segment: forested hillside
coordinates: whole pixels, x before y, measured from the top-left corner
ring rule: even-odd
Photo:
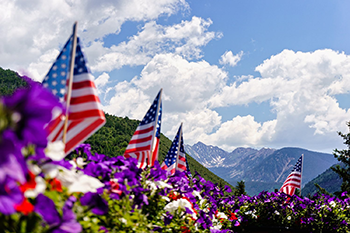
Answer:
[[[308,195],[312,195],[319,191],[315,184],[317,184],[328,192],[331,193],[339,192],[341,190],[342,178],[330,168],[318,176],[314,179],[307,183],[301,191],[301,194],[305,196]],[[340,166],[344,167],[344,163]]]
[[[26,86],[26,82],[21,78],[19,78],[18,74],[15,72],[9,69],[5,70],[0,67],[0,94],[1,96],[5,95],[9,95],[13,93],[14,90],[20,87],[24,87]]]
[[[91,144],[91,148],[93,152],[107,155],[111,157],[122,155],[130,140],[140,121],[130,119],[127,117],[124,118],[106,114],[106,124],[83,143]],[[20,78],[16,72],[9,70],[5,70],[0,67],[0,95],[7,95],[12,94],[15,89],[26,86],[26,82],[21,78]],[[233,188],[233,186],[211,172],[187,154],[189,166],[192,174],[194,175],[196,170],[205,179],[221,185],[227,185]],[[159,153],[159,162],[161,163],[164,159],[171,145],[171,141],[161,133]]]
[[[107,155],[111,157],[121,155],[123,154],[127,146],[130,139],[138,125],[140,121],[136,120],[132,120],[127,117],[123,118],[114,116],[109,114],[105,114],[107,121],[105,125],[88,139],[85,143],[90,144],[93,152],[99,153]],[[203,166],[189,155],[187,155],[190,170],[193,175],[195,170],[205,178],[205,179],[210,180],[214,183],[217,183],[223,185],[229,185],[227,182],[220,178]],[[171,141],[161,133],[160,143],[159,158],[160,163],[163,161],[171,145]]]

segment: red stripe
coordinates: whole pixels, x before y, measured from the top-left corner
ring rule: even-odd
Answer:
[[[68,124],[67,132],[68,132],[82,122],[84,119],[80,119],[82,120],[69,121],[69,126]]]
[[[300,178],[290,177],[292,178],[288,178],[285,182],[285,183],[293,181],[298,182],[300,182]]]
[[[152,154],[151,163],[151,164],[149,165],[154,166],[155,161],[158,160],[159,143],[159,138],[156,137],[155,140],[157,140],[156,143],[156,145],[154,149]]]
[[[79,89],[89,87],[96,88],[96,87],[93,81],[89,80],[85,81],[77,82],[73,82],[72,90],[73,89]]]
[[[179,160],[184,161],[182,162],[186,162],[186,158],[181,156],[179,156]]]
[[[298,178],[290,178],[288,179],[284,182],[285,184],[295,182],[300,183],[301,180]]]
[[[299,173],[294,173],[290,174],[287,178],[287,179],[291,177],[301,177],[301,174]]]
[[[49,123],[46,128],[46,129],[49,133],[49,134],[53,131],[54,131],[55,128],[60,124],[61,120],[61,115],[59,116],[50,122]]]
[[[146,151],[151,149],[151,146],[149,145],[144,147],[140,147],[129,149],[128,148],[125,152],[125,154],[130,153],[134,153],[140,151]]]
[[[300,188],[300,185],[293,185],[289,184],[291,185],[282,186],[282,188],[289,187]]]
[[[129,145],[132,144],[143,143],[144,142],[151,141],[152,137],[152,135],[149,136],[144,138],[131,140],[129,143]]]
[[[285,184],[287,185],[283,185],[282,188],[289,187],[293,187],[300,188],[300,184]]]
[[[74,113],[70,113],[69,116],[69,120],[79,120],[83,118],[85,119],[89,117],[97,117],[104,118],[104,113],[103,111],[98,109],[93,109],[95,110],[90,110],[82,111]]]
[[[52,140],[53,142],[56,141],[62,132],[63,131],[64,123],[57,132],[56,134]]]
[[[145,163],[145,157],[144,153],[138,153],[141,154],[141,162],[139,157],[138,159],[139,163],[139,167],[142,168],[144,167]]]
[[[95,121],[87,127],[83,129],[74,137],[66,143],[65,152],[67,153],[73,149],[78,144],[83,140],[90,136],[91,133],[102,124],[105,122],[105,119],[98,119]]]
[[[182,165],[183,164],[178,164],[178,168],[183,169],[181,170],[186,170],[186,166]]]
[[[134,134],[132,135],[135,135],[144,134],[149,132],[153,130],[154,128],[154,126],[151,126],[151,127],[141,130],[136,130]]]
[[[91,102],[95,102],[100,103],[99,97],[93,94],[89,95],[87,95],[76,97],[72,97],[70,103],[71,105],[78,104],[86,103]]]

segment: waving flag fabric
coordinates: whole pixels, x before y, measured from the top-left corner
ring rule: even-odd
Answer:
[[[174,174],[176,170],[183,171],[189,171],[188,165],[185,152],[184,149],[183,137],[182,132],[182,124],[181,124],[176,135],[168,152],[163,163],[162,162],[161,168],[168,171],[172,174]]]
[[[183,139],[182,128],[182,123],[180,127],[181,129],[180,142],[178,154],[177,163],[176,169],[180,171],[186,171],[187,169],[187,161],[185,152],[184,147]]]
[[[303,154],[298,160],[292,171],[283,184],[279,191],[281,191],[287,194],[292,195],[295,193],[295,189],[297,188],[300,189],[301,187],[302,170]]]
[[[68,112],[68,127],[66,135],[65,153],[67,154],[74,149],[77,145],[81,143],[101,127],[103,126],[106,120],[97,92],[94,82],[94,78],[88,70],[80,45],[79,38],[77,38],[76,52],[74,65],[73,84]],[[57,96],[66,107],[68,84],[69,70],[73,40],[73,35],[67,42],[44,79],[43,86],[51,90],[53,94]],[[62,113],[57,116],[48,124],[47,129],[49,133],[48,139],[52,142],[62,140],[64,123],[65,113]]]
[[[161,105],[161,99],[162,89],[161,89],[143,119],[140,123],[132,137],[124,153],[124,157],[128,158],[131,157],[138,159],[138,167],[144,168],[148,165],[153,165],[155,160],[157,160],[158,156],[159,139],[160,135],[161,119],[162,112]]]

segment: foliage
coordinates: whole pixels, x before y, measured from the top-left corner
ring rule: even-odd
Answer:
[[[349,192],[350,194],[350,133],[346,134],[339,132],[339,135],[343,138],[344,142],[344,144],[349,148],[347,149],[341,150],[335,149],[334,151],[334,155],[338,160],[344,164],[344,166],[337,165],[334,167],[332,167],[332,170],[338,174],[343,180],[341,186],[341,192],[336,193],[339,195],[342,192]],[[350,122],[348,122],[347,124],[349,128],[350,126]]]
[[[16,72],[9,70],[10,69],[5,70],[0,67],[0,96],[11,95],[16,89],[27,86],[27,84]]]
[[[296,195],[290,196],[281,192],[264,192],[252,197],[244,195],[244,182],[239,183],[237,191],[241,195],[233,195],[229,186],[219,185],[204,179],[197,171],[191,176],[187,173],[178,171],[172,176],[166,171],[161,169],[157,161],[153,167],[142,169],[137,168],[137,160],[133,158],[126,159],[122,156],[109,156],[91,152],[91,145],[83,144],[76,148],[76,156],[72,159],[65,159],[64,146],[61,142],[48,143],[44,126],[51,118],[52,108],[61,106],[51,94],[36,83],[29,83],[30,88],[17,91],[13,96],[1,98],[0,105],[0,149],[2,156],[0,163],[0,229],[4,232],[48,232],[52,233],[65,232],[186,232],[253,232],[257,230],[265,230],[269,232],[287,231],[302,232],[347,232],[350,221],[350,196],[345,192],[338,197],[317,194],[310,198],[303,198]]]
[[[123,154],[130,140],[140,121],[131,119],[127,117],[122,118],[105,113],[106,119],[106,124],[95,133],[88,138],[84,143],[90,144],[92,153],[98,153],[113,157]],[[13,91],[19,88],[27,86],[27,82],[15,72],[10,70],[5,70],[0,67],[0,95],[9,95],[13,93]],[[234,187],[207,169],[190,156],[187,154],[188,161],[190,169],[193,172],[197,171],[200,174],[206,179],[218,184],[222,186],[227,185],[234,189]],[[161,133],[159,149],[159,156],[158,160],[162,163],[171,145],[171,141]],[[72,157],[76,156],[74,151]]]
[[[337,173],[336,173],[330,168],[309,182],[302,188],[301,193],[304,196],[313,195],[321,189],[317,188],[316,184],[320,186],[320,188],[326,190],[322,193],[332,193],[339,192],[341,186],[342,180]],[[342,166],[341,163],[340,166]]]
[[[247,195],[246,191],[245,190],[245,185],[244,181],[239,181],[238,183],[237,181],[237,187],[236,185],[234,192],[232,193],[236,196],[245,195]]]

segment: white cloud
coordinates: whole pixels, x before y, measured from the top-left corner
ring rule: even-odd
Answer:
[[[127,0],[117,1],[107,0],[102,3],[90,0],[84,1],[80,0],[76,1],[55,0],[49,1],[40,0],[34,1],[19,0],[21,1],[2,0],[0,3],[0,8],[4,13],[0,15],[0,54],[1,52],[0,63],[3,68],[9,68],[18,71],[28,72],[28,67],[32,66],[30,70],[34,79],[40,80],[50,67],[49,65],[44,73],[40,64],[40,56],[53,49],[57,49],[58,45],[62,46],[71,34],[73,22],[78,21],[78,34],[83,40],[84,44],[89,45],[95,41],[102,40],[106,35],[120,32],[122,24],[127,21],[146,21],[156,19],[162,15],[170,15],[180,10],[187,11],[189,8],[187,3],[183,0],[165,0],[153,1]],[[39,66],[38,70],[34,69]]]
[[[111,100],[105,110],[112,114],[119,116],[128,116],[132,118],[142,119],[158,91],[163,87],[163,115],[162,132],[166,132],[166,135],[170,137],[174,134],[181,121],[184,123],[184,131],[189,134],[186,137],[188,143],[195,143],[198,134],[209,133],[220,124],[221,118],[218,113],[206,107],[211,96],[223,87],[227,78],[227,74],[215,65],[211,65],[205,61],[190,62],[178,55],[170,54],[161,54],[156,56],[142,69],[141,76],[133,79],[129,82],[125,81],[116,85],[116,94]]]
[[[324,148],[339,140],[336,131],[346,132],[347,128],[345,123],[350,119],[350,111],[339,107],[335,95],[350,92],[350,56],[328,49],[305,53],[285,50],[265,61],[255,69],[260,73],[262,77],[251,78],[241,83],[234,83],[223,88],[221,92],[213,96],[210,101],[211,108],[236,105],[248,105],[253,102],[260,103],[264,101],[269,101],[272,109],[277,115],[276,120],[259,123],[250,118],[241,125],[234,125],[240,118],[235,118],[231,121],[223,123],[219,131],[208,138],[224,145],[224,141],[220,137],[232,138],[232,135],[239,137],[241,141],[232,139],[232,146],[238,141],[235,145],[264,146],[268,144],[277,145],[282,142],[297,146],[313,147],[317,149]],[[266,123],[271,133],[265,135],[261,133]],[[227,130],[220,130],[224,127],[231,128],[227,125],[233,125],[237,128],[231,132]]]
[[[255,121],[253,116],[249,115],[247,116],[237,116],[232,119],[221,124],[219,129],[215,133],[211,134],[204,134],[200,135],[200,141],[210,145],[218,145],[228,151],[232,151],[235,147],[240,146],[262,146],[266,143],[271,142],[275,135],[275,128],[277,120],[267,121],[262,124]]]
[[[109,74],[108,74],[105,72],[101,74],[94,82],[98,90],[103,87],[107,84],[110,78]]]
[[[114,69],[118,69],[126,65],[132,66],[139,65],[146,65],[156,54],[169,53],[169,52],[178,54],[188,59],[196,58],[197,59],[201,57],[201,47],[206,45],[212,39],[220,37],[220,34],[208,31],[208,28],[212,23],[210,19],[206,20],[196,17],[192,17],[191,21],[182,21],[181,23],[169,26],[160,25],[153,21],[146,23],[139,33],[130,38],[128,42],[123,42],[108,49],[104,55],[98,58],[92,67],[92,70],[99,71],[110,71]]]
[[[243,55],[243,51],[242,51],[235,55],[233,55],[232,51],[226,51],[221,57],[219,61],[219,62],[221,65],[225,65],[227,64],[232,67],[236,66],[237,64],[241,59]]]

